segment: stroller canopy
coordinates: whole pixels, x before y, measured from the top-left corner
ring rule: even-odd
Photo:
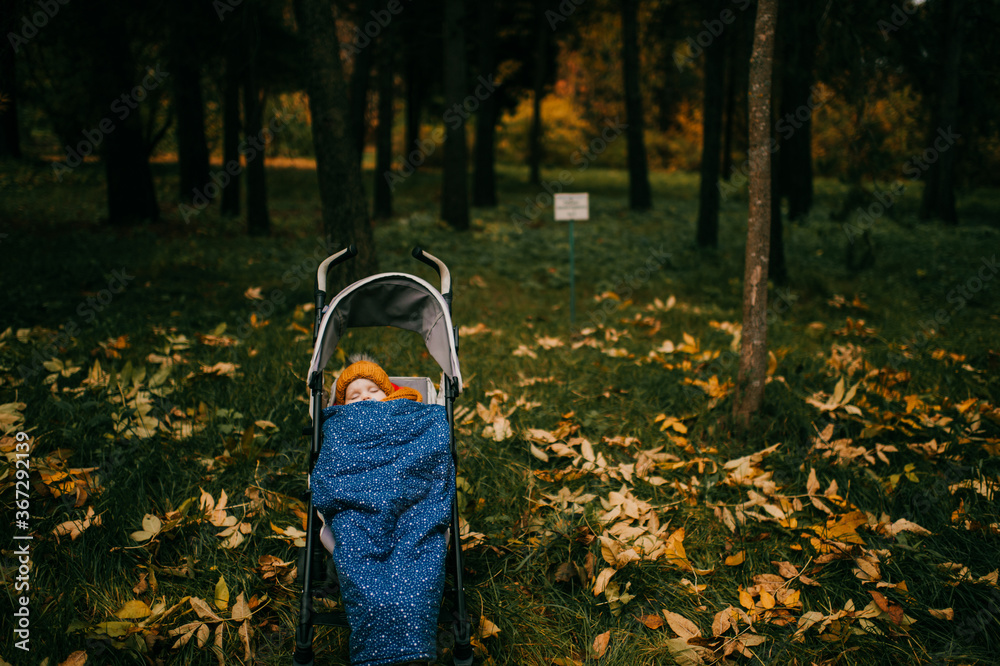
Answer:
[[[344,333],[351,328],[382,326],[390,326],[416,332],[421,335],[429,352],[447,376],[456,377],[460,391],[462,382],[449,308],[440,292],[421,278],[403,273],[382,273],[357,281],[340,292],[325,309],[310,364],[309,376],[325,367]]]

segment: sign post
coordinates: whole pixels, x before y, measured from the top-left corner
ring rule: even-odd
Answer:
[[[570,293],[570,320],[571,326],[575,324],[575,273],[574,238],[574,221],[582,221],[589,220],[589,193],[567,193],[554,195],[555,208],[554,217],[556,221],[567,220],[569,227],[569,271]]]

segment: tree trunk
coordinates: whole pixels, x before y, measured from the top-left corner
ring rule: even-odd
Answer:
[[[944,60],[941,64],[940,87],[940,103],[936,114],[939,122],[932,126],[928,139],[928,145],[935,145],[941,130],[950,135],[959,128],[960,64],[963,38],[963,0],[952,0],[947,5],[947,23],[945,35],[947,42]],[[955,181],[956,146],[949,144],[942,150],[937,150],[938,158],[930,167],[927,174],[920,216],[925,219],[937,218],[949,225],[957,225],[958,221],[954,191]]]
[[[141,108],[137,106],[123,119],[117,120],[114,131],[107,134],[103,143],[103,156],[107,181],[108,221],[112,226],[130,226],[145,221],[158,221],[160,214],[149,159],[149,147],[144,137]],[[138,69],[129,46],[124,18],[117,7],[108,2],[95,4],[97,24],[103,29],[94,38],[99,66],[96,74],[101,98],[114,100],[135,87],[134,77]]]
[[[720,174],[722,178],[728,180],[731,175],[733,164],[732,158],[736,92],[736,45],[738,40],[733,36],[726,40],[726,90],[725,94],[722,157],[722,161]]]
[[[265,153],[266,143],[263,131],[263,111],[264,105],[257,76],[259,45],[259,36],[258,16],[252,5],[248,5],[244,17],[244,29],[245,61],[243,81],[243,105],[245,120],[244,133],[247,185],[246,199],[247,217],[247,231],[250,236],[270,236],[271,227],[267,202],[265,163]]]
[[[622,48],[623,70],[626,116],[627,158],[629,173],[629,201],[631,210],[640,211],[649,210],[652,206],[652,195],[649,181],[647,157],[644,140],[644,118],[640,83],[639,41],[638,34],[638,0],[623,0],[621,5],[622,15]]]
[[[240,116],[240,80],[242,79],[239,35],[230,35],[226,53],[225,76],[223,95],[223,168],[234,162],[239,163],[240,158],[239,147],[241,129]],[[240,214],[240,203],[242,170],[233,175],[222,190],[221,207],[221,215],[235,217]]]
[[[534,48],[534,66],[532,74],[532,83],[533,93],[532,122],[529,135],[529,184],[541,186],[540,172],[542,157],[542,115],[541,102],[544,95],[545,69],[548,34],[550,30],[544,17],[545,2],[537,0],[534,6],[535,13],[534,22],[535,31]]]
[[[495,207],[497,203],[495,165],[495,132],[498,113],[497,93],[494,89],[481,103],[476,120],[473,184],[473,206]],[[496,27],[497,23],[496,0],[481,0],[478,5],[479,12],[478,31],[478,60],[481,77],[488,78],[494,74],[497,66],[497,46]]]
[[[466,230],[469,226],[467,183],[467,148],[464,116],[451,110],[461,108],[464,100],[466,82],[465,59],[464,10],[463,0],[446,0],[444,12],[444,78],[446,115],[448,119],[443,154],[444,159],[441,201],[441,217],[457,230]]]
[[[746,249],[743,301],[743,322],[740,359],[733,409],[734,420],[742,427],[748,426],[752,414],[760,408],[763,402],[767,363],[766,326],[769,249],[769,229],[771,222],[771,168],[770,141],[772,72],[776,10],[776,0],[758,0],[754,43],[750,66],[749,105],[750,149],[749,216]]]
[[[359,161],[363,159],[368,123],[367,117],[368,105],[368,93],[370,85],[372,63],[375,37],[354,55],[353,69],[350,80],[350,126],[356,147],[356,151]],[[362,28],[375,6],[374,0],[362,0],[357,27]]]
[[[376,132],[376,159],[374,187],[373,218],[390,218],[393,213],[392,191],[385,177],[392,169],[392,134],[394,119],[394,84],[392,40],[390,36],[391,23],[379,42],[377,56],[378,124]]]
[[[6,97],[3,103],[4,108],[0,109],[0,157],[22,158],[20,141],[18,111],[18,91],[16,71],[16,55],[13,47],[6,43],[0,50],[0,90]],[[0,6],[0,35],[5,36],[17,30],[17,21],[20,16],[15,16],[17,4],[10,0],[4,0]]]
[[[345,78],[340,58],[336,24],[331,6],[323,0],[295,0],[294,5],[299,34],[304,45],[306,84],[312,121],[312,129],[324,229],[328,250],[334,251],[355,243],[360,255],[343,265],[345,270],[338,272],[337,284],[330,283],[329,290],[334,292],[356,280],[379,271],[371,225],[369,220],[356,143],[347,122],[350,116]]]
[[[177,54],[174,59],[173,70],[174,107],[176,112],[177,124],[176,132],[178,151],[179,185],[179,201],[190,204],[197,191],[206,196],[204,189],[209,180],[209,156],[205,132],[205,120],[202,94],[200,69],[197,64],[189,61],[181,54]]]
[[[421,114],[424,96],[424,73],[415,55],[407,58],[405,69],[406,74],[405,91],[406,97],[405,138],[404,158],[405,160],[411,151],[417,149],[420,136]]]
[[[725,42],[711,44],[705,48],[703,122],[703,145],[701,163],[699,209],[696,239],[699,247],[716,248],[718,243],[719,185],[721,129],[723,110],[724,71],[726,48]],[[722,0],[711,0],[705,7],[709,22],[719,16],[723,9]],[[718,38],[725,41],[725,32]]]
[[[813,179],[811,133],[812,110],[817,101],[813,99],[814,67],[818,42],[816,27],[818,5],[790,0],[781,3],[778,25],[778,42],[782,56],[778,130],[781,136],[779,167],[775,174],[779,179],[777,192],[789,200],[789,219],[794,220],[803,218],[811,209],[813,197]]]

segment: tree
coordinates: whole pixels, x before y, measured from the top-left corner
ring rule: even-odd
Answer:
[[[495,144],[496,124],[499,113],[498,93],[494,91],[482,101],[476,117],[476,124],[473,181],[473,206],[495,207],[497,203],[495,165]],[[497,21],[496,0],[481,0],[478,5],[478,62],[481,77],[490,77],[497,69]]]
[[[550,30],[546,21],[545,14],[548,2],[537,0],[534,4],[534,20],[533,24],[534,46],[534,54],[532,65],[532,120],[529,136],[529,183],[535,185],[541,185],[540,169],[542,158],[542,143],[543,127],[541,101],[544,96],[548,45]]]
[[[240,160],[239,147],[241,127],[240,108],[240,84],[242,77],[243,60],[240,56],[241,34],[237,31],[230,31],[225,40],[225,65],[222,97],[223,117],[223,164],[227,165]],[[240,213],[241,173],[232,174],[229,181],[222,189],[221,203],[220,207],[222,215],[236,218]],[[233,22],[239,20],[234,17]]]
[[[467,187],[467,149],[465,127],[465,110],[461,114],[448,112],[443,153],[444,158],[441,201],[441,218],[459,231],[469,228],[469,217]],[[444,24],[444,67],[445,105],[449,110],[461,108],[464,102],[466,81],[464,18],[464,0],[446,0]]]
[[[945,127],[947,132],[959,132],[959,106],[961,71],[960,66],[964,39],[964,0],[951,0],[945,4],[944,38],[945,42],[944,56],[939,66],[938,82],[940,95],[937,107],[932,114],[933,121],[927,138],[930,146],[938,139],[938,131]],[[955,149],[941,151],[936,161],[929,166],[919,215],[924,219],[937,218],[952,226],[958,224],[954,193],[955,179]]]
[[[0,157],[9,157],[18,158],[22,156],[20,143],[18,113],[18,98],[15,51],[11,45],[7,44],[0,48]],[[14,0],[3,0],[0,4],[0,35],[6,36],[15,29],[17,20]]]
[[[350,130],[354,138],[358,160],[362,159],[364,151],[368,122],[366,115],[368,108],[368,92],[370,87],[371,71],[373,61],[374,37],[371,42],[367,42],[360,50],[355,49],[353,67],[350,79],[350,93],[349,97],[350,111]],[[362,0],[360,4],[357,20],[358,28],[370,17],[370,13],[375,7],[375,0]]]
[[[822,4],[785,0],[780,3],[779,16],[776,28],[781,67],[779,114],[781,141],[778,157],[778,191],[789,203],[789,219],[796,220],[805,216],[811,210],[813,195],[813,182],[811,129],[812,111],[816,101],[813,97],[814,69],[818,42],[817,25]]]
[[[639,48],[638,31],[638,0],[623,0],[621,4],[622,32],[622,57],[626,115],[627,157],[629,173],[629,201],[631,210],[643,211],[652,208],[652,197],[648,174],[648,167],[644,136],[644,125],[642,96],[640,90]]]
[[[701,163],[699,209],[696,238],[698,246],[712,248],[718,247],[719,184],[722,118],[723,114],[724,70],[726,52],[724,31],[715,43],[705,47],[703,121],[703,138]],[[711,0],[704,5],[708,21],[717,20],[723,9],[722,0]]]
[[[209,179],[209,156],[205,132],[204,106],[201,89],[201,72],[196,60],[189,60],[182,54],[176,54],[173,60],[173,75],[174,107],[177,119],[176,132],[178,151],[179,187],[179,197],[182,202],[190,203],[198,192],[202,191]]]
[[[265,103],[265,95],[259,84],[258,73],[260,47],[260,15],[256,3],[248,3],[242,13],[244,54],[243,83],[244,143],[249,146],[245,154],[247,183],[246,191],[247,231],[250,236],[270,236],[271,227],[267,201],[265,158],[265,134],[263,128],[263,111]]]
[[[339,249],[353,242],[359,250],[359,256],[344,265],[345,271],[338,271],[343,286],[378,271],[377,255],[367,208],[354,134],[348,127],[349,111],[346,82],[340,57],[336,22],[330,4],[324,0],[295,0],[294,7],[307,72],[306,85],[309,101],[324,229],[330,249]]]
[[[209,60],[208,50],[202,46],[218,34],[219,28],[214,12],[209,12],[206,3],[185,0],[171,3],[165,16],[168,43],[167,50],[171,65],[171,86],[173,93],[173,108],[176,118],[176,133],[179,179],[179,201],[190,204],[197,197],[206,196],[204,189],[209,180],[209,156],[205,128],[205,114],[202,90],[202,68]]]
[[[92,36],[97,67],[91,72],[104,99],[116,100],[126,96],[132,101],[124,118],[119,120],[115,129],[107,134],[103,141],[103,154],[107,183],[108,221],[112,226],[129,226],[144,221],[158,221],[160,213],[148,158],[156,139],[144,135],[141,110],[129,91],[135,88],[136,74],[139,70],[128,41],[129,30],[121,8],[107,0],[93,5],[98,33]],[[146,111],[154,118],[155,108]]]
[[[776,0],[758,0],[754,42],[750,66],[749,101],[750,148],[749,215],[745,262],[743,301],[743,320],[740,359],[733,411],[734,418],[739,425],[746,427],[752,414],[760,408],[763,402],[766,370],[768,361],[766,339],[767,288],[769,253],[769,229],[771,222],[771,161],[770,145],[771,135],[771,96],[776,10]]]
[[[377,62],[378,122],[376,132],[376,164],[375,168],[373,218],[390,218],[393,213],[392,190],[386,176],[392,169],[392,133],[394,121],[394,107],[393,32],[393,26],[391,23],[385,30],[378,45]]]

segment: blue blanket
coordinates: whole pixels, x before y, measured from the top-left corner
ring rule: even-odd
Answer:
[[[336,540],[333,556],[341,587],[341,593],[351,630],[350,643],[352,664],[370,666],[436,659],[437,626],[445,574],[446,540],[455,489],[455,472],[450,449],[450,434],[444,408],[403,399],[384,402],[369,401],[330,407],[323,411],[323,446],[311,477],[313,504],[322,513]]]

